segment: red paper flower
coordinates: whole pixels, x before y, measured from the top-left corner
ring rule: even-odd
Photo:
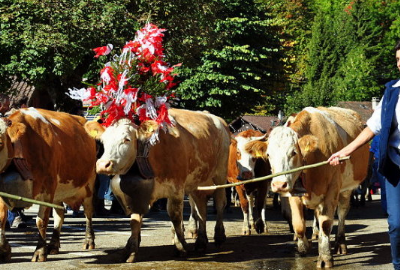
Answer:
[[[172,123],[168,115],[168,97],[174,97],[174,93],[170,90],[177,84],[174,81],[176,74],[173,74],[174,68],[180,64],[171,67],[164,61],[163,34],[166,30],[149,23],[143,28],[136,32],[135,39],[128,42],[123,47],[120,55],[114,55],[112,59],[100,72],[100,83],[95,87],[88,88],[89,93],[85,96],[86,101],[91,101],[91,107],[98,106],[102,109],[100,116],[103,121],[103,125],[108,126],[121,118],[127,118],[132,120],[136,117],[139,121],[154,120],[158,122],[161,126],[165,124],[171,125]],[[110,43],[106,46],[100,47],[93,49],[96,53],[95,57],[109,54],[113,47]],[[76,97],[76,90],[70,90],[70,94],[74,91]]]
[[[94,48],[93,51],[97,54],[93,57],[98,58],[100,56],[104,55],[108,55],[112,50],[113,49],[113,45],[112,44],[108,44],[108,45],[100,47]]]

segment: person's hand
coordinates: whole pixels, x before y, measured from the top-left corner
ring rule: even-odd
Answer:
[[[343,149],[339,151],[331,155],[331,156],[328,160],[329,164],[333,166],[339,165],[340,163],[340,162],[339,158],[346,157],[347,155]]]

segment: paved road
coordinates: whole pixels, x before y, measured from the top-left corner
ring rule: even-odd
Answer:
[[[212,237],[215,216],[209,206],[208,234],[210,241],[206,254],[190,253],[187,259],[181,259],[173,257],[173,249],[171,242],[170,225],[165,211],[150,213],[146,216],[142,232],[142,242],[137,263],[128,265],[120,262],[122,250],[130,234],[128,219],[120,216],[94,219],[94,226],[96,233],[96,249],[89,251],[80,250],[84,235],[84,229],[83,218],[73,218],[71,214],[67,214],[65,224],[61,238],[61,253],[57,255],[50,255],[46,263],[31,263],[30,259],[34,250],[36,241],[36,231],[32,220],[28,229],[12,229],[7,231],[7,237],[13,249],[12,262],[0,265],[0,269],[86,269],[138,269],[145,270],[160,269],[223,270],[228,269],[305,270],[314,269],[317,257],[317,243],[314,242],[309,256],[303,257],[298,256],[295,251],[295,246],[287,224],[281,217],[279,212],[271,207],[267,209],[267,217],[269,228],[269,234],[241,236],[242,215],[239,208],[234,207],[231,213],[226,214],[225,222],[227,241],[220,250],[214,247]],[[380,270],[392,269],[390,263],[390,246],[388,242],[386,219],[381,212],[379,202],[375,197],[375,201],[370,202],[364,207],[352,208],[349,214],[347,224],[348,255],[342,256],[335,256],[335,269]],[[33,207],[25,212],[32,216],[38,207]],[[185,221],[187,221],[189,208],[185,207]],[[189,246],[193,248],[194,240],[188,239]],[[311,225],[311,220],[307,222]]]

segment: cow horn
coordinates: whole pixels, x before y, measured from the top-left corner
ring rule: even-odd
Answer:
[[[266,139],[267,135],[268,134],[264,134],[264,135],[256,137],[251,137],[251,140],[254,141],[261,141]]]

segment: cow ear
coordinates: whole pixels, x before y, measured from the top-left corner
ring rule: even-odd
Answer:
[[[249,141],[245,146],[245,151],[252,155],[252,157],[257,158],[266,158],[266,152],[268,147],[268,143],[265,141]]]
[[[105,129],[106,128],[96,121],[89,121],[85,123],[84,127],[87,133],[93,138],[97,140],[100,140],[101,136],[104,133]]]
[[[157,132],[159,128],[159,124],[156,121],[152,120],[148,120],[141,123],[138,130],[138,139],[144,141],[149,140],[153,134]]]
[[[310,153],[314,152],[317,149],[318,145],[318,140],[315,136],[311,135],[306,135],[302,137],[301,137],[298,142],[303,157],[305,157]]]
[[[7,132],[10,138],[13,143],[20,139],[26,132],[26,125],[22,123],[13,123],[12,125],[7,128]]]

